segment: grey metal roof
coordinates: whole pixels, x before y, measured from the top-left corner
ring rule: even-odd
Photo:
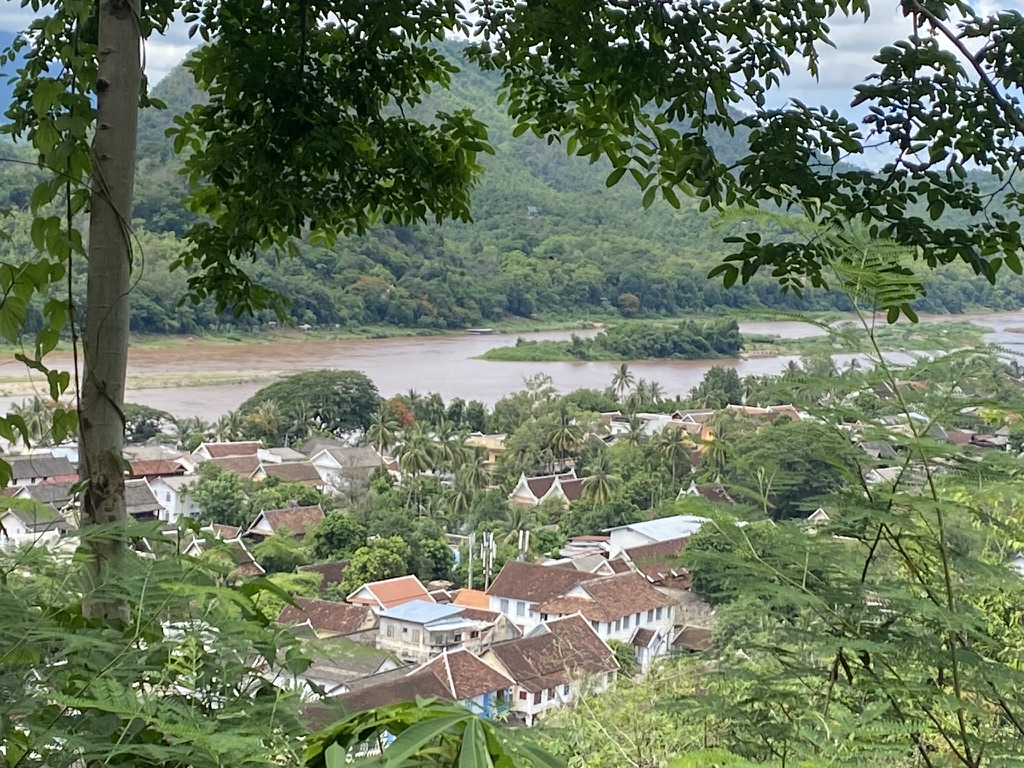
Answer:
[[[602,529],[607,532],[622,530],[631,530],[648,537],[655,541],[664,541],[688,536],[694,534],[700,529],[706,518],[690,515],[678,515],[669,517],[629,524]]]
[[[11,466],[12,477],[14,481],[39,477],[53,477],[77,475],[77,471],[73,464],[65,457],[51,454],[33,454],[25,456],[5,456],[4,460]]]

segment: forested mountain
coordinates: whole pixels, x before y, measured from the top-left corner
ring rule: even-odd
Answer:
[[[612,188],[606,186],[609,166],[566,155],[564,148],[526,136],[513,138],[513,126],[495,102],[497,78],[464,63],[450,90],[432,93],[422,107],[428,112],[473,108],[488,125],[495,156],[485,156],[486,173],[473,194],[473,222],[403,228],[380,225],[364,237],[345,239],[331,249],[305,244],[298,258],[277,263],[268,259],[252,265],[248,271],[254,279],[290,299],[289,315],[294,322],[350,328],[380,324],[426,329],[450,329],[491,323],[509,316],[651,316],[733,308],[846,309],[844,296],[817,291],[802,299],[781,293],[767,276],[728,290],[705,274],[726,251],[724,231],[686,199],[678,211],[660,201],[645,211],[637,188],[628,177]],[[185,293],[186,274],[167,270],[192,219],[180,203],[186,182],[177,172],[180,162],[164,133],[172,118],[200,98],[188,72],[180,67],[156,87],[154,94],[168,104],[167,110],[147,110],[141,119],[135,219],[141,253],[131,323],[136,332],[192,332],[214,326],[249,326],[271,319],[216,316],[211,303],[177,305]],[[1024,304],[1024,281],[1006,278],[995,288],[955,266],[929,280],[929,295],[916,306],[921,311],[958,312],[971,308],[1016,309]],[[0,203],[15,208],[8,247],[13,255],[30,251],[28,214],[24,213],[37,172],[23,164],[0,164]],[[724,156],[739,155],[743,139],[723,135],[716,139]],[[4,154],[30,159],[8,145]],[[453,44],[448,53],[461,56]]]

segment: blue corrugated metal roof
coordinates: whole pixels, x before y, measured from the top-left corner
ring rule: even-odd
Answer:
[[[413,600],[385,610],[380,613],[380,617],[423,624],[443,619],[461,612],[464,607],[447,604],[441,604],[418,600]]]

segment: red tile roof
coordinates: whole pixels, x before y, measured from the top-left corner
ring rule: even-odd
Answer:
[[[248,478],[260,467],[261,461],[254,455],[244,455],[242,456],[216,457],[209,460],[210,463],[225,471],[232,472],[244,478]]]
[[[237,538],[242,532],[241,528],[224,524],[214,523],[209,526],[213,534],[218,538],[224,540]]]
[[[649,648],[657,633],[652,629],[640,627],[635,631],[630,641],[633,646],[640,648]]]
[[[527,485],[533,495],[539,499],[545,495],[551,488],[556,477],[564,483],[575,478],[575,474],[571,472],[554,475],[556,474],[527,478]]]
[[[321,575],[322,577],[319,587],[320,592],[324,593],[331,587],[340,583],[343,577],[345,569],[348,568],[349,560],[341,560],[339,561],[300,566],[296,570],[300,573],[316,573]]]
[[[579,500],[582,496],[584,479],[571,479],[569,480],[561,480],[560,483],[562,490],[568,500],[573,501]]]
[[[683,537],[625,549],[624,554],[634,566],[650,580],[656,583],[685,571],[680,561],[680,556],[689,537]]]
[[[260,441],[247,441],[245,442],[222,442],[204,443],[203,446],[206,450],[212,459],[224,458],[228,457],[251,456],[255,457],[258,451],[264,447]]]
[[[323,481],[315,466],[308,462],[286,462],[278,463],[268,462],[261,465],[264,472],[270,477],[276,478],[285,483],[298,482],[311,485],[321,485]]]
[[[373,684],[353,690],[332,699],[343,705],[346,713],[360,712],[405,702],[413,701],[418,697],[439,699],[451,702],[451,695],[448,688],[431,672],[415,673],[395,678],[390,676],[378,684]]]
[[[581,592],[580,595],[563,595],[542,603],[536,608],[539,612],[554,615],[566,615],[579,612],[590,621],[611,622],[636,613],[671,606],[673,601],[653,587],[643,575],[636,573],[622,573],[582,583],[572,592]]]
[[[299,537],[303,536],[324,520],[325,516],[320,506],[301,506],[284,509],[272,510],[265,510],[256,518],[262,517],[270,526],[276,534],[285,529],[293,535]]]
[[[537,692],[596,674],[616,671],[619,666],[612,651],[597,635],[586,620],[578,615],[541,624],[525,637],[492,646],[490,650],[515,682],[530,692]]]
[[[128,461],[132,477],[152,477],[185,474],[185,469],[180,462],[169,460],[135,460],[133,461]]]
[[[487,610],[490,606],[490,599],[486,592],[479,590],[461,589],[455,592],[454,598],[451,604],[462,606],[472,607]]]
[[[359,631],[366,621],[370,610],[368,606],[315,599],[295,597],[296,606],[286,605],[276,620],[282,624],[300,624],[308,622],[313,629],[345,635]]]
[[[391,608],[415,600],[434,601],[424,586],[415,575],[410,575],[381,581],[367,583],[348,596],[349,602],[356,602],[379,605],[384,608]],[[353,596],[365,589],[372,594],[373,598],[358,598]]]
[[[448,690],[453,701],[464,701],[489,692],[504,690],[512,687],[513,681],[479,659],[467,650],[446,651],[416,672],[412,672],[410,676],[425,672],[432,673]]]
[[[599,578],[595,575],[568,568],[556,568],[514,560],[507,561],[501,571],[487,591],[488,595],[537,603],[552,599],[576,584],[589,579]]]
[[[686,626],[682,629],[672,641],[672,647],[677,650],[688,651],[703,651],[712,648],[712,634],[711,630],[703,628]]]

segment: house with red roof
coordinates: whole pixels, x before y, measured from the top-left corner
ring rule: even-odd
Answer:
[[[258,453],[263,447],[262,441],[225,441],[223,442],[203,442],[192,451],[192,455],[200,459],[213,459],[246,456],[256,457]]]
[[[419,600],[433,603],[434,601],[429,592],[416,576],[409,575],[390,579],[365,583],[346,597],[346,602],[367,605],[377,612],[415,600]]]
[[[503,673],[466,650],[445,651],[429,662],[405,674],[398,672],[367,678],[368,685],[354,689],[336,698],[346,712],[359,712],[413,700],[417,697],[438,699],[444,701],[460,703],[471,711],[486,718],[494,718],[508,712],[513,681]]]
[[[311,630],[319,638],[326,638],[350,635],[376,627],[376,618],[369,606],[317,599],[294,597],[295,605],[286,605],[277,618],[277,623],[297,628],[305,628]]]
[[[295,506],[283,509],[271,510],[265,510],[259,513],[246,532],[246,536],[261,540],[269,536],[278,535],[285,532],[297,539],[301,539],[326,518],[319,504],[313,506]]]
[[[482,655],[481,659],[513,682],[510,700],[510,714],[528,725],[533,725],[536,720],[552,709],[573,704],[583,693],[601,693],[615,681],[619,666],[614,653],[583,617],[575,615],[538,625],[522,638],[494,645]]]
[[[566,473],[529,477],[522,473],[519,481],[508,497],[511,503],[534,506],[550,500],[557,500],[565,504],[580,499],[582,494],[583,480],[577,477],[574,469]]]
[[[536,606],[542,621],[577,615],[587,620],[597,635],[606,642],[614,640],[633,646],[640,670],[644,672],[654,659],[669,652],[674,626],[674,601],[652,585],[642,573],[627,572],[578,583],[561,594]]]
[[[537,606],[556,597],[582,581],[598,578],[596,575],[572,568],[554,567],[510,559],[503,567],[488,589],[489,609],[505,614],[524,632],[529,631],[542,620]]]

